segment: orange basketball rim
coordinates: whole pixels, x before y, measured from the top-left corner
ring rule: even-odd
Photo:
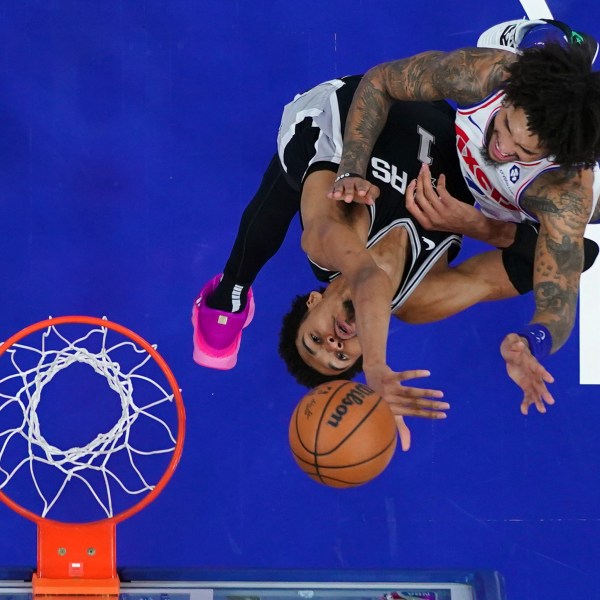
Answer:
[[[98,520],[81,523],[68,523],[51,519],[28,509],[13,500],[0,487],[0,500],[20,515],[36,523],[38,531],[37,556],[37,570],[33,577],[33,595],[117,595],[119,591],[119,581],[116,568],[116,524],[138,513],[152,502],[162,491],[174,473],[182,454],[185,431],[185,413],[182,395],[173,373],[156,348],[130,329],[103,318],[76,315],[50,318],[31,325],[13,335],[0,345],[0,360],[7,353],[13,353],[20,347],[31,350],[31,346],[22,346],[20,342],[29,336],[41,332],[42,348],[39,352],[43,357],[45,338],[62,326],[89,326],[90,333],[79,339],[86,339],[93,333],[106,337],[108,331],[124,336],[135,351],[149,355],[157,365],[168,383],[169,393],[167,399],[175,404],[177,432],[172,437],[174,444],[167,467],[157,483],[148,488],[149,492],[133,505],[120,512]],[[84,360],[77,355],[77,345],[69,343],[68,352],[63,353],[59,368],[64,368],[64,358],[67,354],[70,361],[88,361],[90,352],[84,351]]]

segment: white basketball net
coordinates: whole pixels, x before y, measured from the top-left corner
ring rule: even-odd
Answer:
[[[15,342],[6,352],[16,372],[0,379],[0,412],[17,406],[22,414],[22,422],[0,432],[0,490],[4,488],[21,470],[28,470],[43,506],[40,514],[44,518],[55,504],[71,480],[79,480],[85,485],[108,518],[113,516],[113,497],[112,486],[116,485],[127,494],[135,495],[149,493],[157,482],[149,482],[135,462],[144,455],[173,453],[176,440],[168,424],[152,412],[161,404],[173,402],[173,395],[153,379],[138,372],[153,358],[148,352],[129,340],[111,346],[107,345],[107,327],[91,328],[86,334],[70,341],[53,325],[43,331],[41,349]],[[109,431],[100,433],[83,447],[59,448],[48,443],[42,434],[37,412],[43,389],[59,372],[76,363],[83,363],[92,367],[95,372],[105,377],[111,389],[118,393],[121,403],[121,416]],[[149,450],[134,446],[130,438],[130,429],[138,420],[153,419],[154,431],[162,432],[151,441],[158,449]],[[45,494],[36,475],[38,465],[48,465],[58,470],[62,483],[57,490]],[[11,445],[21,443],[24,438],[30,455],[8,469],[3,467],[3,460]],[[139,405],[134,399],[134,385],[138,381],[146,381],[156,390],[156,396]],[[111,468],[111,460],[119,454],[125,457],[133,475],[134,486],[129,475],[127,484]],[[110,355],[127,349],[133,351],[139,361],[125,373]],[[22,368],[19,363],[22,353],[33,353],[33,367]],[[18,390],[9,394],[1,393],[6,383],[17,381]],[[48,348],[50,339],[62,341],[64,347],[57,349]],[[101,481],[101,490],[94,489],[91,476]],[[91,337],[95,338],[93,351],[89,349]]]

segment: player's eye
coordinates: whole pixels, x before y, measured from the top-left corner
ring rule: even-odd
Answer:
[[[340,360],[344,362],[348,361],[349,359],[349,358],[346,354],[339,352],[337,354],[336,352],[336,357]]]
[[[309,334],[311,339],[314,343],[319,344],[321,343],[321,339],[317,336],[313,334]]]

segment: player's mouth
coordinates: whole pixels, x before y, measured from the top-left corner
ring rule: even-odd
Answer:
[[[350,339],[356,335],[355,328],[354,324],[349,323],[347,320],[341,320],[335,319],[334,324],[335,333],[338,338],[344,340]]]
[[[489,145],[489,153],[493,159],[499,162],[509,162],[514,160],[514,154],[506,154],[501,151],[498,144],[498,140],[497,136],[493,136]]]

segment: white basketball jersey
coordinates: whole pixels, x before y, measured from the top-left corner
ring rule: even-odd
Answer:
[[[504,92],[498,91],[475,105],[468,107],[458,108],[456,116],[456,131],[457,149],[463,177],[484,214],[489,217],[504,221],[518,222],[537,219],[520,206],[520,202],[522,195],[531,182],[544,172],[560,168],[558,164],[546,159],[530,162],[490,163],[482,151],[486,148],[485,139],[487,130],[496,114],[501,108]],[[600,194],[600,171],[597,164],[594,170],[594,208]]]

